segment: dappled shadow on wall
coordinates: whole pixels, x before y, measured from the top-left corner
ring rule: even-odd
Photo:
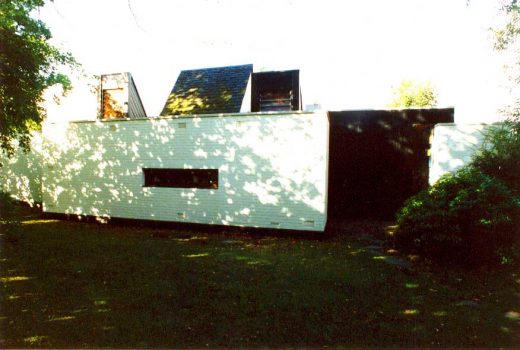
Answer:
[[[432,150],[432,157],[430,179],[430,184],[435,183],[442,175],[453,171],[470,162],[473,155],[477,152],[478,148],[483,142],[486,129],[492,127],[492,125],[477,124],[469,125],[445,125],[437,126],[433,137]]]
[[[357,218],[370,218],[393,219],[396,211],[406,199],[428,186],[430,135],[435,123],[452,121],[453,109],[426,110],[418,109],[403,110],[330,112],[331,123],[329,175],[329,220],[339,220]]]
[[[41,202],[41,171],[42,141],[40,132],[32,132],[31,137],[31,152],[25,153],[16,143],[14,146],[15,152],[11,157],[7,157],[4,153],[0,152],[0,191],[8,193],[15,199],[27,203],[32,206]]]
[[[270,228],[282,227],[285,220],[311,226],[319,224],[311,212],[316,212],[318,218],[324,215],[325,168],[324,152],[315,152],[316,144],[311,142],[315,136],[314,123],[293,118],[279,118],[271,115],[267,120],[250,117],[241,119],[221,117],[211,118],[211,122],[202,118],[159,119],[143,121],[80,123],[52,126],[52,132],[48,132],[43,174],[45,211],[112,217],[181,221],[233,225],[259,225],[252,218],[261,218]],[[213,189],[144,187],[143,168],[214,168],[219,170],[219,189]],[[290,130],[294,137],[288,138],[279,130]],[[294,208],[304,208],[303,213]]]

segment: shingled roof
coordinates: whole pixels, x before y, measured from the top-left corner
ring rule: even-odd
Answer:
[[[170,115],[203,114],[220,113],[239,113],[250,76],[253,70],[253,64],[242,65],[212,68],[192,70],[185,70],[181,72],[173,88],[161,113],[161,116]]]

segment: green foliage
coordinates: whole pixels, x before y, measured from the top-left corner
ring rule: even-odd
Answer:
[[[398,227],[395,236],[396,243],[405,250],[414,251],[440,262],[478,266],[491,263],[509,263],[514,258],[520,244],[520,133],[520,108],[517,100],[515,105],[508,111],[509,119],[487,131],[483,144],[469,165],[452,174],[445,176],[429,189],[409,199],[397,215]],[[515,0],[504,5],[503,10],[508,19],[504,26],[494,30],[496,36],[495,49],[501,51],[518,49],[518,38],[520,34],[520,8]],[[513,75],[513,81],[520,82],[518,75]],[[514,54],[518,58],[518,50]]]
[[[9,194],[4,192],[0,192],[0,219],[8,221],[14,216],[15,206],[14,208],[14,203]]]
[[[489,129],[486,133],[483,144],[470,163],[455,173],[446,175],[430,188],[409,199],[397,215],[398,227],[395,237],[397,244],[406,250],[414,251],[441,262],[476,266],[501,262],[506,263],[512,261],[516,253],[513,247],[520,242],[520,155],[520,122],[518,109],[510,119]]]
[[[495,36],[494,49],[500,52],[507,52],[509,57],[510,62],[503,67],[506,68],[510,80],[514,85],[511,87],[512,97],[511,105],[503,112],[510,117],[518,119],[520,112],[520,97],[518,94],[518,85],[520,82],[520,40],[518,40],[520,37],[520,6],[517,0],[503,0],[502,13],[505,18],[504,24],[492,29]]]
[[[402,249],[420,254],[441,263],[465,266],[476,266],[496,264],[510,258],[511,254],[510,248],[513,242],[518,238],[520,226],[520,201],[515,197],[504,183],[468,165],[455,173],[446,175],[430,188],[409,199],[398,213],[397,218],[398,227],[395,233],[395,242]]]
[[[19,242],[22,236],[22,231],[20,228],[20,222],[19,217],[17,211],[17,207],[14,201],[9,194],[4,192],[0,192],[0,225],[3,225],[5,227],[0,227],[0,232],[4,235],[8,242],[13,243]]]
[[[504,4],[502,9],[507,15],[507,19],[504,25],[498,28],[493,29],[495,36],[495,49],[501,51],[505,50],[512,46],[520,35],[520,7],[518,4],[517,0],[512,0],[505,4]]]
[[[518,198],[520,195],[520,125],[519,110],[517,110],[515,115],[508,120],[490,129],[486,132],[483,145],[475,156],[472,161],[472,165],[483,173],[501,180],[510,188]]]
[[[0,147],[9,154],[13,152],[11,141],[18,139],[22,147],[27,150],[29,146],[29,136],[31,130],[39,127],[44,117],[44,110],[41,105],[43,101],[42,94],[46,88],[56,84],[61,84],[65,92],[70,89],[70,81],[67,76],[58,71],[61,66],[75,67],[77,65],[70,53],[64,53],[48,42],[52,37],[50,31],[43,22],[30,16],[33,11],[44,5],[44,0],[10,0],[0,2],[0,122]]]
[[[391,107],[432,107],[437,105],[437,94],[429,82],[425,83],[419,83],[408,80],[403,80],[395,92],[395,99],[388,105]]]

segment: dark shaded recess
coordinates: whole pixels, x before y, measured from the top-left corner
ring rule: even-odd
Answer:
[[[409,197],[428,187],[430,135],[435,124],[454,122],[454,108],[431,109],[379,110],[339,111],[329,112],[330,128],[328,209],[328,223],[352,219],[393,219],[396,212]]]
[[[262,237],[270,236],[271,237],[278,237],[296,239],[294,238],[317,240],[327,239],[327,235],[320,231],[311,231],[275,228],[277,229],[258,227],[243,227],[228,225],[191,223],[192,222],[162,221],[158,220],[119,218],[115,217],[107,219],[94,216],[46,212],[42,212],[40,217],[50,219],[67,220],[103,224],[126,227],[132,226],[135,227],[146,227],[156,229],[165,229],[172,230],[173,235],[178,234],[174,231],[183,231],[187,237],[196,236],[201,234],[201,232],[206,233],[223,234],[227,235],[234,234],[241,234],[254,235]],[[166,234],[163,232],[151,232],[152,235],[162,236]]]
[[[144,187],[157,187],[180,188],[218,189],[218,169],[182,169],[160,168],[143,168],[144,178]]]
[[[274,105],[270,108],[261,108],[261,97],[268,98],[278,99],[283,96],[290,97],[290,108],[287,110],[301,110],[301,100],[299,76],[299,70],[291,70],[287,71],[261,72],[252,74],[252,83],[251,88],[252,92],[251,101],[251,112],[267,111],[269,110],[276,111],[285,110]]]

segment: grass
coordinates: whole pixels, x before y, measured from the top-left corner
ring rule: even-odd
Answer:
[[[44,219],[36,213],[19,208],[15,212],[18,223],[2,223],[1,230],[0,280],[1,284],[0,317],[0,347],[123,347],[127,348],[160,347],[282,347],[348,346],[511,347],[520,345],[520,276],[511,269],[493,273],[445,271],[423,265],[402,266],[394,251],[376,247],[378,241],[365,234],[364,225],[351,225],[344,228],[342,234],[323,240],[288,237],[271,237],[232,233],[228,234],[105,225]]]

